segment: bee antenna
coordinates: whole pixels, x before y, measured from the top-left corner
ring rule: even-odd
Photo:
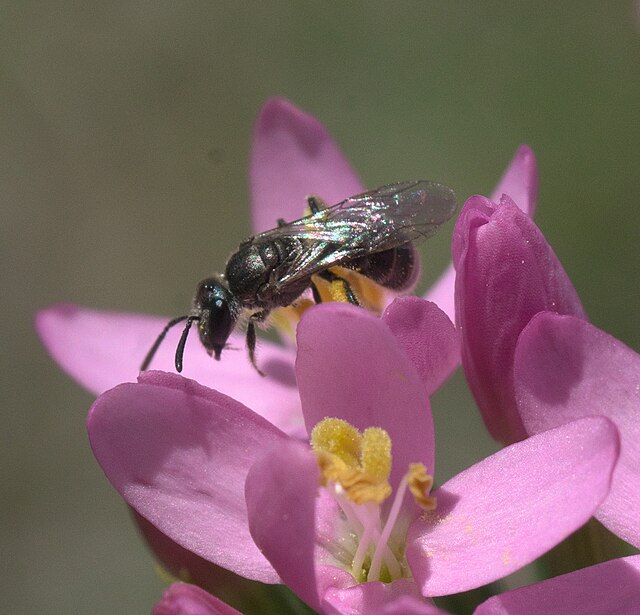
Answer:
[[[141,373],[142,372],[146,371],[154,356],[169,330],[178,323],[189,318],[189,316],[185,315],[172,319],[163,329],[148,352],[140,368]],[[184,343],[182,345],[184,348]]]
[[[181,318],[181,320],[188,319],[176,349],[175,362],[175,367],[178,373],[181,373],[183,366],[183,357],[185,346],[189,331],[192,325],[193,321],[200,320],[199,316],[190,316]]]

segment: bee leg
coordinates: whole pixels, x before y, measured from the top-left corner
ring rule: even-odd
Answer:
[[[307,196],[307,206],[312,215],[327,207],[326,203],[318,197],[313,195]]]
[[[278,218],[277,220],[277,224],[278,228],[283,228],[281,227],[287,226],[287,222],[282,218]]]
[[[359,306],[360,304],[352,289],[350,285],[345,279],[339,278],[342,283],[344,287],[344,291],[346,295],[349,302],[354,305]]]
[[[359,306],[360,304],[348,281],[332,272],[328,270],[326,270],[316,275],[318,275],[332,284],[341,284],[346,301],[354,305]]]
[[[264,372],[259,369],[257,365],[255,356],[256,340],[256,335],[255,326],[253,320],[250,320],[248,324],[247,329],[246,342],[248,350],[250,363],[253,367],[261,376],[265,376]]]
[[[311,285],[312,295],[315,303],[318,304],[323,303],[322,298],[318,289],[316,285],[313,281],[311,281]]]

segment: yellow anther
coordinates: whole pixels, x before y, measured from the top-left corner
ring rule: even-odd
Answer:
[[[362,451],[361,456],[361,463],[363,471],[368,475],[380,481],[387,481],[391,471],[391,440],[388,433],[384,430],[378,427],[370,427],[365,430],[363,434],[361,447]]]
[[[359,505],[368,502],[374,502],[380,504],[391,495],[392,491],[391,487],[386,480],[381,481],[361,470],[353,469],[349,468],[340,477],[338,481],[346,492],[350,500]]]
[[[427,473],[426,467],[421,463],[412,463],[409,467],[409,471],[407,476],[409,489],[413,496],[417,504],[425,510],[435,510],[437,501],[435,497],[429,496],[429,492],[433,485],[433,477]]]
[[[321,473],[321,485],[324,486],[330,482],[339,482],[340,479],[349,468],[340,458],[325,451],[316,451],[316,455]]]
[[[300,319],[306,310],[315,304],[310,298],[302,298],[294,304],[284,307],[278,308],[272,311],[269,318],[269,324],[273,325],[282,333],[295,341],[296,328]]]
[[[317,456],[321,472],[321,484],[334,483],[342,488],[349,499],[358,504],[369,502],[382,503],[391,493],[391,488],[388,482],[391,466],[391,441],[387,432],[380,428],[369,428],[362,434],[354,427],[344,420],[335,418],[326,418],[315,426],[311,435],[311,444]]]
[[[326,418],[319,422],[313,429],[311,435],[311,443],[312,447],[316,453],[323,452],[336,456],[340,459],[348,466],[354,468],[359,467],[360,463],[361,448],[362,436],[358,430],[346,421],[335,418]]]

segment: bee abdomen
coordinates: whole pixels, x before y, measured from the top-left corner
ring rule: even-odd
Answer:
[[[415,248],[410,242],[399,247],[368,255],[344,265],[355,270],[380,285],[391,290],[398,291],[406,290],[412,287],[415,283],[419,274],[419,262]]]

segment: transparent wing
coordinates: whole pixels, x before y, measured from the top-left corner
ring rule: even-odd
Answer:
[[[416,240],[427,238],[435,234],[441,225],[451,218],[457,206],[454,192],[446,186],[431,181],[419,180],[391,184],[354,196],[314,214],[253,237],[252,243],[270,242],[275,238],[295,237],[301,239],[305,249],[273,271],[272,283],[280,285],[295,281],[336,265],[370,254],[394,248]]]

